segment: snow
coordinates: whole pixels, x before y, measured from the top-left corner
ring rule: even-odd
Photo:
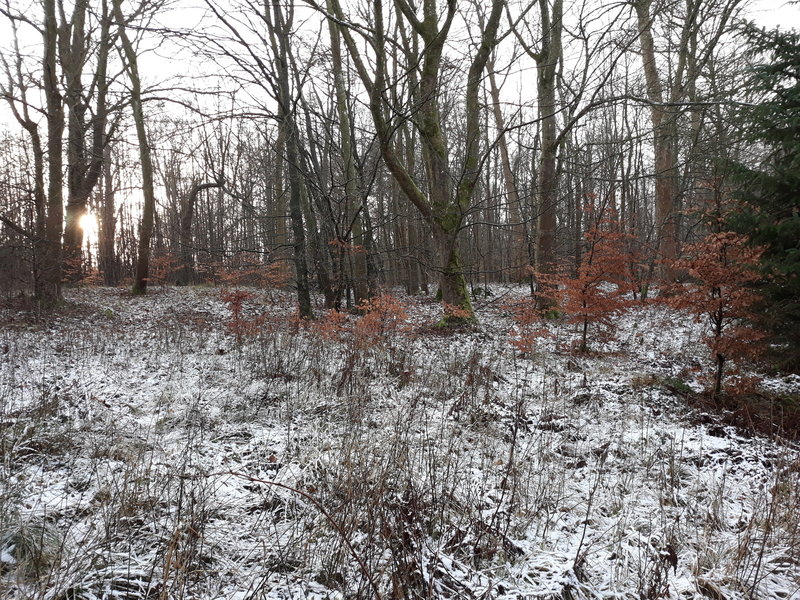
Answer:
[[[328,599],[393,597],[393,586],[412,588],[433,598],[747,598],[800,599],[800,451],[788,441],[746,434],[692,408],[659,382],[673,378],[701,390],[696,370],[708,365],[702,330],[691,318],[658,306],[640,307],[618,321],[616,337],[595,344],[586,356],[569,352],[574,330],[556,322],[526,357],[508,343],[513,324],[506,303],[525,294],[520,288],[498,289],[479,305],[480,328],[447,334],[432,327],[440,317],[438,305],[407,297],[410,325],[372,345],[359,343],[350,329],[324,336],[317,325],[296,324],[291,297],[272,290],[246,306],[247,318],[268,314],[257,332],[238,341],[225,325],[230,316],[216,289],[162,289],[140,299],[117,289],[69,289],[69,309],[41,320],[9,308],[0,309],[0,346],[10,349],[0,357],[0,565],[2,598],[76,598]],[[9,534],[30,523],[39,523],[53,539],[34,577],[21,566],[37,558],[19,554],[20,542]],[[800,392],[800,376],[766,379],[765,390]]]

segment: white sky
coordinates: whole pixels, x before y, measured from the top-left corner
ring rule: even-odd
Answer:
[[[800,0],[752,0],[746,15],[753,20],[760,26],[768,28],[779,27],[783,29],[792,28],[800,29]],[[165,79],[175,75],[187,75],[187,60],[175,60],[176,56],[169,56],[169,49],[166,57],[163,52],[145,53],[140,58],[142,65],[142,73],[146,85],[157,85]],[[174,20],[176,14],[193,15],[196,11],[180,8],[182,3],[186,6],[195,4],[189,0],[180,0],[172,5],[171,14],[164,16],[169,20]],[[10,39],[7,22],[0,17],[0,51],[8,51],[8,45],[6,40]],[[0,105],[0,130],[8,123],[14,123],[7,107],[3,101]],[[22,32],[27,39],[38,40],[30,37],[29,33],[23,25]]]
[[[800,3],[791,4],[788,0],[755,0],[752,12],[752,17],[758,25],[768,28],[779,27],[783,29],[794,28],[800,28]]]

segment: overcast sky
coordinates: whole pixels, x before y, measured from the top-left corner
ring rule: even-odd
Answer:
[[[752,15],[753,19],[762,27],[773,28],[777,26],[784,28],[800,28],[800,3],[791,3],[786,0],[755,0]]]

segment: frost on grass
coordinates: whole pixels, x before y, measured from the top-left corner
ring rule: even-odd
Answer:
[[[361,336],[355,316],[334,316],[306,327],[293,321],[291,304],[257,292],[240,315],[258,326],[231,332],[227,308],[214,290],[165,289],[145,298],[132,298],[114,290],[74,290],[70,312],[45,322],[6,310],[2,313],[0,380],[0,596],[6,598],[81,599],[194,598],[212,599],[363,598],[800,598],[800,454],[790,444],[738,432],[689,407],[663,383],[683,378],[685,385],[699,387],[690,372],[707,359],[697,326],[687,317],[658,308],[640,308],[618,322],[617,337],[589,356],[566,351],[579,333],[559,324],[524,357],[508,342],[513,323],[497,301],[481,308],[482,329],[445,334],[431,326],[440,317],[430,305],[405,302],[405,324]],[[770,380],[766,386],[799,389],[798,379]],[[517,294],[515,290],[496,290],[495,297]]]

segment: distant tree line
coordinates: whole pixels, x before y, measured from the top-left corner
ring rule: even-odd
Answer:
[[[119,0],[45,0],[33,6],[8,0],[0,9],[5,31],[0,92],[12,118],[0,140],[0,273],[6,290],[31,289],[42,306],[58,304],[63,286],[96,280],[112,286],[128,281],[139,294],[156,280],[184,285],[216,280],[229,269],[262,271],[261,281],[292,285],[302,317],[313,317],[312,293],[321,293],[326,307],[357,307],[383,287],[404,286],[408,293],[437,292],[445,307],[445,321],[473,320],[472,293],[494,281],[527,282],[543,309],[555,302],[552,274],[578,275],[599,223],[613,223],[632,258],[627,266],[637,294],[647,295],[650,284],[684,277],[676,266],[684,248],[709,234],[708,215],[742,197],[753,210],[729,225],[769,244],[768,195],[790,219],[797,219],[796,178],[783,193],[768,179],[796,168],[796,129],[775,140],[775,120],[797,112],[796,98],[782,95],[798,64],[770,77],[766,66],[797,57],[797,35],[759,32],[741,23],[745,0],[629,1],[618,3],[552,0],[461,2],[454,0],[330,0],[207,3],[191,29],[160,24],[176,8],[158,0],[124,4]],[[209,71],[170,79],[153,72],[153,53],[166,46]],[[789,232],[764,255],[775,277],[785,256],[799,252]],[[89,210],[98,219],[97,243],[87,246],[80,220]],[[782,306],[795,305],[774,318],[797,320],[795,288]],[[796,266],[786,280],[796,287]]]

